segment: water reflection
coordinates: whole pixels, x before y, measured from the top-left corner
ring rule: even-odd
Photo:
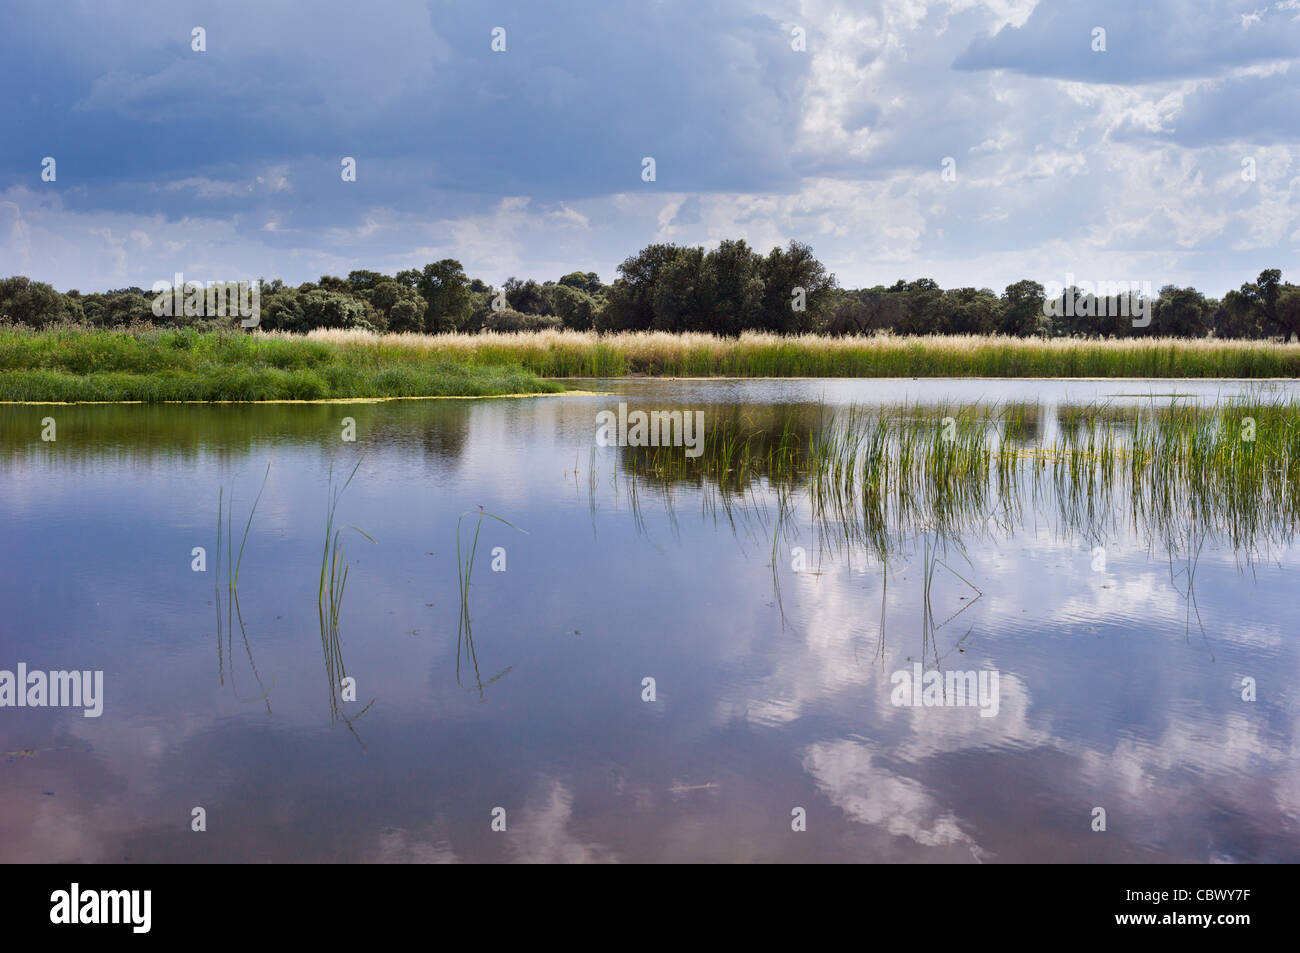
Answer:
[[[473,666],[474,678],[480,700],[484,700],[484,689],[509,673],[511,666],[505,668],[484,682],[479,669],[477,654],[474,647],[471,618],[469,608],[472,577],[483,521],[485,517],[517,531],[524,532],[498,516],[485,512],[480,505],[476,513],[462,513],[457,521],[457,564],[460,593],[460,609],[457,648],[456,673],[457,683],[464,687],[461,677],[462,667],[462,657]],[[472,539],[462,548],[462,524],[466,516],[476,517]],[[493,550],[493,571],[505,571],[506,552],[503,546]]]
[[[1225,400],[1073,399],[1077,383],[987,392],[884,393],[839,382],[648,382],[619,385],[630,405],[705,409],[711,429],[701,458],[593,445],[594,417],[612,398],[249,407],[58,407],[60,442],[44,445],[32,425],[50,409],[0,407],[0,664],[105,670],[104,717],[52,709],[2,710],[0,752],[33,752],[0,761],[0,856],[7,860],[1113,860],[1300,860],[1300,784],[1293,628],[1296,420],[1291,409]],[[918,662],[930,669],[1000,672],[1000,711],[894,706],[889,676]],[[189,807],[202,803],[222,835],[200,840],[188,831]],[[219,540],[205,573],[191,571],[192,548],[211,544],[215,510]],[[364,747],[331,725],[364,710]],[[1093,834],[1089,811],[1105,805],[1112,830]],[[356,445],[339,443],[341,417],[356,418]],[[214,605],[219,627],[217,680],[210,667]],[[790,832],[792,807],[807,809],[808,831]],[[1245,415],[1255,418],[1255,441],[1237,441]],[[657,701],[640,700],[644,677],[657,679]],[[496,806],[508,812],[507,833],[489,827]],[[342,678],[356,678],[357,703],[341,697]],[[495,573],[489,555],[500,546],[510,559]],[[1245,677],[1257,682],[1257,701],[1242,700]]]

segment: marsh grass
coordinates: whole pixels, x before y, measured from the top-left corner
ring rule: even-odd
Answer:
[[[473,638],[469,607],[469,598],[472,575],[483,519],[488,518],[526,535],[526,531],[493,514],[485,512],[481,504],[476,511],[467,511],[458,517],[456,534],[457,540],[458,577],[460,592],[460,613],[458,635],[456,673],[457,684],[464,688],[461,671],[462,657],[472,664],[476,686],[481,700],[484,689],[510,672],[510,666],[485,681],[481,677]],[[466,516],[477,516],[472,541],[462,546],[462,524]]]
[[[1111,537],[1126,523],[1171,552],[1188,552],[1202,535],[1225,538],[1248,561],[1290,540],[1300,524],[1300,405],[1239,398],[1208,408],[1178,400],[1167,406],[1103,404],[1060,408],[1056,433],[1046,438],[1034,410],[1024,405],[911,405],[887,408],[803,409],[763,424],[746,415],[711,415],[702,456],[691,460],[679,447],[623,448],[619,462],[635,510],[647,489],[667,494],[675,484],[705,487],[705,508],[725,512],[733,525],[752,507],[764,508],[764,491],[800,492],[807,501],[821,543],[835,547],[862,547],[884,559],[901,539],[935,532],[955,546],[965,535],[1010,529],[1021,522],[1026,506],[1051,517],[1057,532],[1099,542]],[[778,524],[785,524],[787,500],[777,493]]]
[[[219,662],[219,682],[225,685],[225,656],[229,657],[232,688],[234,688],[233,632],[237,623],[250,667],[262,693],[257,697],[265,703],[267,712],[271,713],[268,690],[263,683],[255,662],[239,602],[238,591],[239,574],[250,529],[259,503],[269,479],[270,464],[268,464],[264,479],[250,510],[240,542],[238,554],[232,565],[233,537],[234,484],[232,480],[229,509],[224,507],[224,486],[219,487],[219,497],[214,584],[214,603],[217,619],[217,639]],[[223,509],[225,514],[226,570],[227,587],[225,632],[226,648],[223,656],[222,640],[223,634],[220,582],[223,551]]]
[[[341,718],[360,744],[361,739],[355,732],[354,721],[366,712],[374,704],[374,698],[354,715],[347,715],[340,696],[343,681],[347,675],[342,649],[339,622],[349,571],[341,541],[342,529],[335,529],[338,505],[342,496],[356,475],[362,461],[359,459],[347,478],[339,487],[334,484],[332,459],[328,475],[326,521],[318,593],[318,609],[322,649],[329,690],[331,724]],[[373,539],[358,527],[349,527],[373,544]]]
[[[71,328],[41,331],[19,328],[0,328],[0,401],[232,401],[311,400],[378,397],[463,396],[560,392],[559,383],[543,381],[514,362],[469,361],[451,354],[428,356],[404,347],[351,345],[297,335],[181,330],[106,331]]]
[[[936,668],[972,634],[969,628],[941,654],[937,635],[983,597],[965,544],[972,539],[1008,538],[1045,516],[1056,536],[1103,544],[1131,529],[1150,549],[1163,548],[1168,556],[1170,585],[1184,601],[1186,638],[1196,624],[1207,652],[1214,657],[1196,599],[1196,570],[1206,541],[1226,541],[1244,570],[1291,543],[1300,527],[1300,405],[1240,398],[1207,408],[1176,400],[1168,405],[1085,405],[1058,408],[1056,433],[1046,437],[1040,408],[1033,405],[924,405],[796,411],[801,427],[725,414],[712,418],[702,458],[688,460],[680,448],[630,448],[619,452],[622,480],[639,532],[645,532],[646,494],[657,494],[671,517],[674,486],[700,487],[705,511],[723,513],[735,533],[767,530],[773,597],[784,630],[787,622],[781,579],[782,545],[797,537],[795,521],[806,516],[812,541],[806,557],[818,563],[826,552],[877,563],[881,574],[880,616],[875,657],[884,665],[890,577],[919,559],[922,663]],[[974,594],[942,621],[935,613],[936,578],[949,574]]]
[[[733,339],[698,333],[632,332],[599,335],[594,332],[558,331],[442,335],[386,334],[349,330],[317,330],[309,333],[309,339],[386,352],[400,348],[429,357],[444,356],[475,363],[519,366],[543,377],[610,377],[637,375],[680,377],[715,376],[756,377],[1259,378],[1300,376],[1300,345],[1257,341],[1139,337],[1110,340],[1016,338],[1001,336],[782,336],[749,331]]]

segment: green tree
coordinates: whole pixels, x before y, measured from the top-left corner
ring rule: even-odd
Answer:
[[[54,323],[75,322],[83,318],[83,310],[80,302],[60,294],[49,284],[31,280],[23,276],[14,276],[0,282],[0,318],[36,328],[42,328]]]
[[[562,283],[550,288],[549,293],[553,313],[561,319],[565,328],[576,330],[590,330],[594,325],[594,319],[598,307],[594,298],[585,291],[566,284]]]
[[[706,256],[706,265],[713,278],[713,303],[707,329],[718,334],[737,337],[744,328],[760,326],[761,316],[765,302],[762,258],[742,240],[725,240]]]
[[[1193,288],[1178,288],[1172,284],[1162,288],[1153,308],[1152,330],[1160,336],[1199,337],[1208,333],[1211,314],[1207,301],[1201,293]]]
[[[1227,292],[1214,314],[1214,333],[1216,337],[1226,339],[1256,339],[1263,336],[1262,310],[1257,299],[1256,293],[1247,290],[1249,286],[1243,285],[1242,290]]]
[[[152,310],[152,304],[157,295],[144,293],[141,289],[121,289],[86,296],[81,302],[86,322],[96,327],[124,327],[136,323],[159,323],[179,326],[195,319],[179,315],[155,317]]]
[[[775,247],[762,262],[759,272],[763,282],[763,304],[759,320],[759,328],[783,334],[799,333],[811,330],[823,316],[823,311],[835,286],[835,279],[815,257],[807,244],[792,240],[785,249]],[[795,307],[801,297],[803,309]]]
[[[938,325],[947,334],[977,334],[988,335],[996,332],[1000,319],[1000,302],[995,293],[990,289],[960,288],[944,291],[938,303]]]
[[[1043,311],[1045,289],[1040,283],[1029,280],[1022,280],[1007,286],[1001,296],[998,329],[1001,334],[1025,337],[1046,333],[1048,323]]]
[[[550,298],[545,287],[531,278],[525,281],[512,277],[504,283],[503,289],[510,308],[521,313],[546,315],[554,313]]]
[[[596,272],[572,272],[561,277],[558,284],[567,286],[586,293],[594,298],[602,293],[603,287]]]
[[[1280,289],[1275,304],[1275,314],[1274,321],[1281,334],[1288,339],[1293,335],[1300,335],[1300,287],[1286,285]]]
[[[519,312],[509,308],[498,311],[490,311],[484,322],[484,330],[501,333],[559,329],[562,325],[559,317],[554,315],[544,315]]]
[[[908,282],[900,281],[890,288],[890,293],[900,296],[903,304],[901,317],[896,327],[898,334],[917,335],[941,333],[940,314],[943,291],[933,279],[923,278]]]
[[[371,292],[382,282],[390,282],[396,280],[378,272],[366,270],[355,270],[349,273],[347,284],[352,293],[364,296]]]
[[[677,245],[660,243],[647,246],[636,255],[628,258],[618,267],[619,277],[608,290],[606,304],[597,315],[596,328],[603,331],[647,330],[653,326],[655,318],[653,295],[661,270],[679,255],[681,250]]]
[[[419,332],[424,330],[428,304],[417,291],[408,285],[386,276],[381,276],[369,291],[361,293],[377,314],[377,324],[390,331],[397,332]]]
[[[653,329],[672,332],[708,330],[715,295],[714,276],[707,266],[703,248],[679,248],[677,255],[660,269],[652,291]]]
[[[1271,334],[1284,333],[1277,321],[1277,303],[1282,290],[1281,279],[1281,271],[1277,269],[1265,269],[1259,274],[1254,285],[1257,298],[1261,312],[1261,320],[1266,330]]]
[[[267,330],[277,330],[293,332],[304,332],[310,329],[305,325],[298,289],[284,287],[269,293],[263,293],[261,300],[260,328]]]
[[[468,315],[470,308],[470,295],[468,279],[460,262],[447,258],[434,263],[426,264],[413,283],[414,288],[426,302],[425,330],[430,333],[439,333],[457,330]],[[401,283],[412,284],[410,272],[399,272],[397,278]]]

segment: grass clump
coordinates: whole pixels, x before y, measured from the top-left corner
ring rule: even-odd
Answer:
[[[1167,406],[1097,404],[1057,408],[1055,433],[1044,432],[1042,415],[1025,405],[914,405],[883,408],[854,407],[766,421],[710,414],[701,457],[686,459],[680,448],[625,448],[618,461],[634,508],[646,488],[669,496],[676,485],[704,487],[731,517],[763,496],[750,490],[767,486],[781,496],[798,492],[808,501],[819,534],[839,545],[861,545],[884,558],[903,539],[931,532],[951,541],[1021,524],[1026,511],[1047,517],[1059,532],[1099,542],[1113,535],[1125,519],[1143,538],[1183,552],[1205,536],[1226,540],[1249,559],[1290,543],[1300,531],[1300,404],[1241,398],[1206,407],[1179,401]]]
[[[450,354],[425,355],[406,348],[375,348],[297,336],[180,330],[148,330],[135,333],[67,328],[43,331],[12,328],[0,330],[0,401],[247,401],[406,397],[467,396],[556,392],[563,389],[558,383],[543,381],[516,362],[496,363],[469,360]]]

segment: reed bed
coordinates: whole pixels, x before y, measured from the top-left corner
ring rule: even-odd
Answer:
[[[1291,540],[1300,526],[1300,406],[1239,399],[1210,408],[1182,404],[1120,408],[1098,405],[1061,408],[1056,432],[1049,440],[1024,405],[852,408],[833,414],[823,410],[765,430],[726,416],[711,420],[703,454],[692,461],[678,448],[632,448],[621,451],[624,480],[635,507],[646,488],[668,492],[675,483],[709,487],[708,506],[721,506],[735,525],[736,512],[761,501],[763,486],[776,491],[785,521],[786,493],[804,492],[818,533],[833,546],[862,546],[884,558],[904,539],[929,534],[957,542],[966,534],[1016,527],[1027,506],[1052,518],[1058,531],[1103,541],[1125,521],[1171,551],[1187,551],[1206,537],[1223,538],[1249,557]]]
[[[408,333],[384,334],[352,330],[315,330],[307,338],[365,350],[382,359],[400,350],[482,364],[517,366],[542,377],[612,377],[632,375],[683,377],[729,376],[740,377],[1235,378],[1280,378],[1300,376],[1300,344],[1210,339],[1138,338],[1107,340],[1018,338],[1001,336],[781,336],[751,331],[730,339],[702,333],[635,332],[609,334],[569,331],[428,335]]]

